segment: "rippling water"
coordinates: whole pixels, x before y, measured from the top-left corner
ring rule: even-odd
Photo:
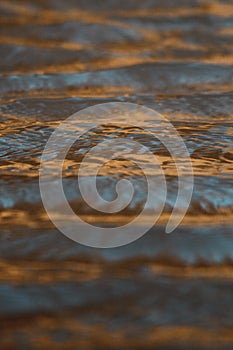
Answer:
[[[233,75],[233,7],[231,1],[186,0],[102,1],[21,0],[17,1],[0,1],[0,135],[0,225],[0,342],[2,349],[233,349],[233,271],[232,267],[233,257]],[[86,151],[105,137],[117,138],[120,134],[143,142],[158,156],[167,178],[168,193],[163,214],[158,224],[139,240],[124,247],[104,250],[84,247],[70,240],[57,231],[50,222],[43,208],[39,192],[38,176],[41,154],[52,131],[68,116],[88,106],[111,101],[136,103],[152,108],[166,116],[183,138],[191,156],[195,179],[193,197],[187,214],[181,226],[169,236],[164,233],[165,225],[175,201],[177,190],[177,178],[174,164],[167,151],[155,140],[150,138],[137,128],[125,129],[120,125],[104,126],[86,135],[69,153],[64,165],[64,189],[72,207],[88,220],[100,224],[109,218],[97,214],[84,204],[76,183],[77,169]],[[135,184],[135,195],[126,212],[111,218],[111,222],[124,222],[140,211],[146,198],[147,188],[139,169],[126,160],[115,160],[104,166],[97,179],[100,192],[109,199],[114,198],[117,179],[127,176]]]

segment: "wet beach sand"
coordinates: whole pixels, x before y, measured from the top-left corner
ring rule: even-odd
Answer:
[[[0,1],[0,234],[0,350],[45,350],[50,349],[85,350],[110,349],[229,350],[233,348],[233,111],[233,3],[226,0],[143,0],[64,1],[60,0]],[[112,249],[96,249],[83,246],[70,240],[59,232],[48,219],[41,201],[39,189],[39,174],[40,158],[48,138],[59,123],[73,113],[95,104],[115,101],[136,103],[155,109],[171,122],[182,137],[190,153],[194,174],[194,191],[188,212],[181,225],[170,235],[165,235],[165,227],[177,194],[177,178],[174,165],[167,151],[155,140],[147,140],[151,148],[159,157],[166,175],[168,192],[163,213],[158,223],[143,237],[129,245]],[[132,139],[145,140],[145,136],[140,130],[111,127],[103,126],[101,131],[86,135],[79,144],[75,145],[64,163],[63,176],[64,189],[72,208],[90,222],[107,225],[112,219],[95,213],[85,205],[77,186],[77,169],[86,151],[105,134],[117,139],[120,132]],[[140,171],[129,162],[117,160],[107,164],[99,175],[98,186],[111,199],[117,181],[123,177],[130,178],[137,189],[128,210],[113,218],[120,224],[134,217],[142,209],[147,193]]]

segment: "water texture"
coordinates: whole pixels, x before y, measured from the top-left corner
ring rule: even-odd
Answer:
[[[17,349],[173,349],[233,349],[233,109],[233,6],[230,0],[151,0],[137,1],[105,0],[101,1],[21,0],[17,1],[0,1],[0,327],[0,348],[4,350]],[[73,145],[64,163],[63,176],[64,190],[73,209],[86,220],[96,224],[109,226],[130,221],[143,207],[147,194],[147,186],[139,168],[129,161],[117,159],[105,164],[98,177],[98,188],[104,199],[114,200],[116,183],[121,178],[129,178],[134,185],[135,193],[132,201],[125,211],[111,217],[94,211],[84,203],[77,185],[77,171],[83,157],[88,150],[102,140],[121,136],[144,143],[157,155],[166,176],[168,192],[163,213],[158,224],[139,240],[124,247],[104,250],[85,247],[70,240],[57,231],[46,215],[40,198],[38,177],[41,156],[46,143],[53,130],[72,113],[96,104],[116,101],[136,103],[155,109],[171,122],[182,137],[190,153],[194,174],[194,191],[188,212],[180,227],[170,235],[165,234],[165,227],[175,201],[177,192],[177,175],[175,165],[167,150],[154,138],[137,128],[124,128],[120,125],[103,125],[83,136],[80,142]]]

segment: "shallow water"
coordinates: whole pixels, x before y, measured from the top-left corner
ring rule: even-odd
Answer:
[[[0,342],[2,349],[232,349],[233,343],[233,268],[233,117],[233,64],[232,42],[233,7],[230,1],[178,0],[113,1],[35,1],[0,1],[0,99],[0,225]],[[188,212],[180,227],[170,235],[165,234],[165,226],[177,195],[177,178],[174,163],[166,150],[155,140],[136,128],[125,129],[120,125],[104,126],[88,134],[71,149],[64,165],[63,180],[65,192],[72,208],[86,219],[99,225],[125,222],[136,215],[142,208],[147,195],[147,188],[139,169],[129,162],[121,160],[114,161],[104,166],[98,178],[98,187],[105,198],[114,199],[116,182],[123,177],[130,178],[135,187],[135,196],[126,211],[111,217],[97,214],[85,205],[76,184],[77,169],[86,151],[105,138],[117,139],[120,135],[143,142],[158,155],[166,175],[168,192],[163,213],[158,224],[139,240],[127,246],[111,249],[97,249],[85,247],[70,240],[57,231],[47,217],[40,198],[38,176],[42,152],[49,137],[58,124],[73,113],[92,105],[112,101],[137,103],[154,109],[167,117],[182,137],[191,155],[194,173],[194,191]]]

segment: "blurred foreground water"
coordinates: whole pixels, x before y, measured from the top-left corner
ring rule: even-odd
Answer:
[[[0,349],[232,349],[233,345],[233,141],[233,50],[233,7],[230,1],[185,0],[103,1],[20,0],[16,1],[0,1],[0,99],[0,208],[1,240],[0,249]],[[88,248],[71,241],[56,230],[47,217],[41,202],[38,183],[38,173],[41,154],[52,131],[69,115],[91,105],[112,101],[137,103],[150,107],[166,116],[182,137],[191,155],[195,179],[194,192],[188,213],[180,227],[170,235],[163,233],[177,193],[177,178],[173,163],[167,151],[155,140],[148,139],[151,149],[158,155],[167,178],[168,194],[164,211],[159,223],[141,239],[124,247],[104,250]],[[72,148],[64,165],[64,189],[72,207],[87,219],[97,223],[106,222],[106,216],[97,215],[84,205],[77,187],[77,168],[85,152],[107,135],[116,138],[122,133],[127,137],[145,142],[147,136],[137,129],[123,129],[117,126],[105,127],[83,137],[82,142]],[[106,198],[113,198],[117,179],[127,176],[135,185],[135,196],[127,211],[114,219],[120,223],[136,215],[141,209],[148,192],[139,169],[129,162],[117,160],[107,164],[99,175],[98,187]]]

